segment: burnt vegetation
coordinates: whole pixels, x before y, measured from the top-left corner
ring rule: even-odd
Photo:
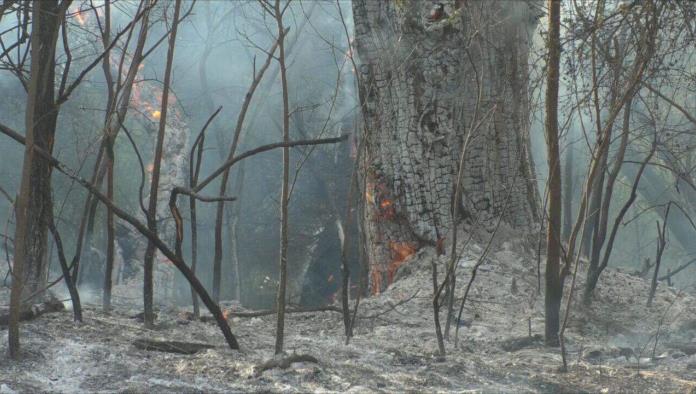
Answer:
[[[334,391],[362,392],[477,391],[510,392],[690,392],[696,389],[696,181],[696,5],[686,1],[464,0],[255,0],[233,1],[155,0],[3,0],[0,11],[0,155],[0,393],[51,391],[285,392]]]

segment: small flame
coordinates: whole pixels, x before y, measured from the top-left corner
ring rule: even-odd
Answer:
[[[389,244],[392,254],[392,260],[388,267],[387,276],[387,280],[389,284],[393,282],[394,276],[398,270],[405,262],[408,258],[414,254],[417,250],[416,246],[411,243],[407,242],[390,242]]]
[[[374,295],[378,295],[381,293],[382,285],[382,273],[381,271],[377,269],[373,269],[371,273],[371,293]]]
[[[392,206],[393,204],[391,200],[387,199],[385,199],[380,203],[380,207],[383,209],[386,209]]]
[[[410,242],[401,242],[389,241],[389,247],[391,254],[391,261],[386,268],[386,278],[384,278],[384,271],[382,268],[378,269],[372,269],[370,274],[371,278],[370,282],[372,295],[377,295],[381,293],[383,281],[386,279],[387,286],[393,283],[394,277],[399,268],[418,250],[416,245]]]
[[[161,111],[157,110],[155,110],[151,112],[151,115],[154,119],[159,120],[161,116]]]

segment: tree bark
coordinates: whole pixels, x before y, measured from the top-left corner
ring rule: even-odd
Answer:
[[[176,0],[173,19],[174,23],[170,34],[162,97],[159,126],[156,145],[147,216],[148,229],[157,235],[157,216],[158,196],[161,166],[164,148],[163,148],[165,136],[171,78],[171,73],[173,65],[173,61],[181,4],[181,0]],[[144,287],[143,291],[144,313],[144,323],[147,328],[152,328],[154,325],[154,297],[153,278],[154,258],[156,245],[149,239],[144,259]]]
[[[116,100],[109,53],[104,57],[102,65],[107,87],[107,116],[105,120],[105,140],[107,171],[107,198],[114,201],[114,172],[115,154],[114,150],[115,130],[110,130],[109,125],[109,121],[115,110],[114,104]],[[106,262],[103,290],[103,298],[102,302],[103,310],[107,313],[111,308],[112,281],[115,253],[115,239],[114,216],[113,211],[107,207],[106,233],[107,231]],[[104,5],[105,14],[104,19],[104,30],[102,36],[103,47],[107,48],[110,41],[111,17],[110,8],[110,4],[107,0]]]
[[[286,303],[287,271],[288,247],[288,216],[289,194],[289,156],[290,152],[289,147],[285,146],[282,153],[282,182],[280,204],[280,245],[279,278],[276,305],[277,313],[276,329],[275,354],[283,353],[284,337],[284,323]],[[290,117],[289,98],[285,52],[285,40],[286,30],[283,26],[283,13],[286,8],[281,11],[280,0],[276,0],[274,11],[278,29],[278,61],[280,69],[283,105],[283,117],[282,122],[283,141],[286,145],[289,141],[289,123]]]
[[[51,153],[53,147],[58,111],[55,101],[55,55],[59,29],[65,10],[56,0],[34,1],[32,5],[32,20],[31,71],[26,112],[26,142],[19,196],[16,201],[15,249],[9,323],[9,356],[16,359],[19,355],[19,326],[20,312],[29,295],[38,294],[42,299],[47,281],[47,260],[45,255],[47,242],[48,218],[52,216],[51,193],[51,166],[48,161],[35,155],[34,146]]]
[[[566,149],[565,162],[563,178],[563,189],[562,194],[566,196],[566,197],[563,201],[562,213],[563,211],[563,229],[562,234],[563,240],[567,242],[570,236],[572,229],[572,208],[574,188],[574,150],[571,142],[570,141]]]
[[[421,1],[386,1],[354,0],[355,43],[359,59],[359,92],[366,132],[365,141],[366,150],[361,162],[361,175],[366,188],[362,226],[365,235],[372,293],[381,292],[393,278],[393,274],[408,256],[424,245],[440,245],[453,229],[451,210],[459,157],[466,131],[484,113],[496,106],[495,114],[481,126],[478,137],[472,141],[462,177],[461,220],[480,223],[490,229],[498,215],[504,215],[504,221],[514,228],[531,230],[538,222],[538,200],[529,145],[528,56],[528,29],[533,27],[527,2],[488,1],[444,2],[444,15],[440,18],[430,18],[432,3]],[[482,95],[478,109],[478,81],[482,81]]]
[[[561,213],[562,206],[561,173],[558,134],[558,105],[560,54],[561,49],[560,36],[560,0],[548,0],[549,17],[548,22],[548,38],[547,85],[545,101],[546,113],[545,123],[546,139],[549,173],[547,201],[548,213],[547,238],[547,246],[545,308],[545,343],[550,346],[559,346],[560,309],[563,292],[563,282],[560,269],[561,247]]]

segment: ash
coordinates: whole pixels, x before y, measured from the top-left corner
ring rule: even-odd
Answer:
[[[133,316],[140,312],[132,289],[117,289],[116,310],[105,315],[96,304],[86,304],[83,324],[73,323],[70,311],[51,313],[21,324],[23,356],[19,362],[0,357],[0,393],[51,392],[400,392],[688,392],[696,389],[696,303],[692,295],[660,284],[652,307],[646,307],[649,282],[636,276],[609,268],[601,278],[593,304],[585,308],[581,301],[574,301],[566,335],[569,371],[561,374],[561,350],[543,346],[543,296],[537,289],[537,262],[530,244],[519,240],[502,241],[502,234],[478,272],[463,313],[456,347],[453,326],[445,359],[438,357],[432,312],[431,261],[437,259],[442,277],[447,257],[437,257],[433,249],[420,249],[400,270],[394,283],[383,293],[361,301],[355,336],[346,346],[341,315],[333,311],[289,314],[286,323],[286,349],[290,355],[294,352],[315,356],[320,363],[295,363],[286,369],[272,369],[256,375],[254,367],[273,357],[275,316],[248,318],[230,317],[231,326],[242,347],[240,351],[229,350],[215,324],[181,319],[184,310],[165,306],[159,311],[156,330],[146,330]],[[204,343],[216,346],[190,356],[142,350],[132,345],[136,339],[161,339]],[[484,239],[469,243],[457,267],[457,297],[460,301],[471,270],[483,252]],[[579,267],[576,300],[582,289],[583,266]],[[7,329],[0,330],[0,345],[7,347]],[[8,305],[8,291],[1,289],[0,305]],[[571,281],[567,280],[566,296]]]

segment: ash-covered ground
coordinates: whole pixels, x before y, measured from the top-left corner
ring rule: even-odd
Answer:
[[[294,363],[287,369],[273,369],[256,376],[254,367],[273,357],[275,317],[230,318],[231,326],[242,347],[241,351],[229,350],[215,324],[181,319],[183,309],[161,308],[156,330],[145,330],[133,316],[141,311],[132,302],[132,290],[121,289],[116,293],[131,296],[117,299],[117,310],[106,316],[97,305],[86,305],[83,325],[74,323],[70,311],[48,314],[21,325],[24,356],[19,362],[0,357],[0,393],[49,392],[413,392],[696,392],[696,304],[693,296],[661,284],[652,307],[646,307],[649,283],[641,278],[609,268],[602,277],[594,304],[587,308],[575,302],[566,335],[570,371],[560,373],[561,357],[559,349],[547,348],[537,336],[543,334],[543,296],[537,292],[537,264],[530,247],[519,241],[496,242],[480,269],[465,308],[457,347],[452,337],[446,344],[448,355],[444,360],[438,357],[432,313],[430,261],[435,257],[434,250],[422,249],[401,269],[396,281],[385,293],[362,301],[354,339],[345,346],[341,314],[335,312],[295,313],[288,315],[285,341],[287,351],[315,356],[320,363]],[[216,347],[190,356],[136,349],[132,341],[143,338],[187,341],[210,344]],[[459,263],[457,298],[461,297],[472,267],[483,251],[484,238],[468,246]],[[5,352],[8,331],[0,330],[0,344]],[[0,305],[7,305],[7,292],[3,290]],[[441,278],[446,257],[440,263]]]

